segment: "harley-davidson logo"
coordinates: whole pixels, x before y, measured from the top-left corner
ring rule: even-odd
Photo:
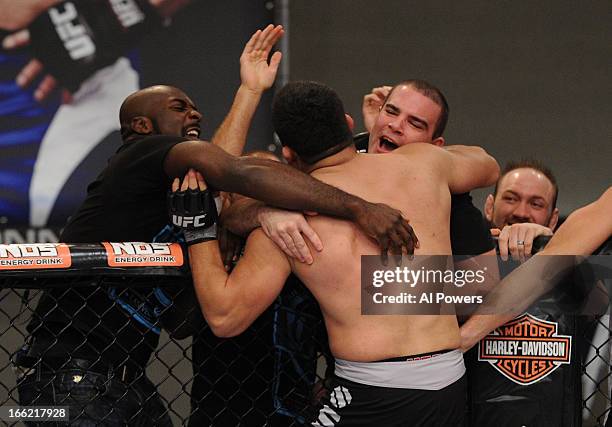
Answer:
[[[528,385],[539,381],[551,373],[562,364],[569,364],[571,356],[571,336],[557,335],[558,323],[541,320],[529,314],[525,314],[501,326],[479,342],[479,361],[486,361],[506,377],[520,385]]]

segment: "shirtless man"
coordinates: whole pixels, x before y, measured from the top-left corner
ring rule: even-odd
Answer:
[[[367,418],[369,425],[428,425],[459,425],[463,416],[465,397],[464,367],[460,347],[459,330],[455,316],[365,316],[361,314],[360,256],[378,254],[377,245],[350,223],[319,215],[308,220],[325,243],[325,250],[314,253],[314,262],[310,265],[290,260],[259,228],[249,235],[244,255],[228,277],[215,240],[189,246],[189,254],[196,293],[207,322],[218,336],[233,336],[242,332],[278,295],[288,275],[293,271],[306,285],[318,300],[324,315],[332,352],[336,358],[336,373],[332,392],[321,411],[314,416],[312,425],[353,425]],[[442,149],[429,144],[412,144],[398,149],[386,156],[357,154],[340,99],[332,90],[320,84],[308,82],[289,83],[275,98],[273,110],[274,125],[283,145],[283,154],[290,164],[325,182],[374,201],[385,202],[397,207],[408,217],[421,236],[419,254],[450,254],[449,223],[451,191],[461,192],[493,183],[499,171],[497,163],[480,148],[459,146]],[[422,360],[404,361],[414,356],[433,353],[437,355]],[[192,189],[196,187],[196,176],[192,173],[187,181]],[[380,171],[385,171],[385,179],[380,179]]]

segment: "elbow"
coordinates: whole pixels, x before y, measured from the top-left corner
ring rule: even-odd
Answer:
[[[211,178],[211,183],[215,188],[232,193],[245,194],[245,192],[250,193],[247,189],[255,187],[253,172],[248,163],[241,158],[235,158],[225,163],[224,167],[219,169],[219,173]]]
[[[492,160],[491,169],[491,174],[488,185],[491,186],[495,184],[498,180],[500,176],[501,169],[496,159],[490,156],[491,162]]]
[[[486,182],[483,186],[491,186],[495,184],[499,178],[500,174],[500,167],[496,159],[492,156],[487,153],[484,149],[480,148],[484,157],[484,161],[486,169],[488,172]]]
[[[206,320],[214,335],[220,338],[229,338],[234,337],[242,333],[246,328],[246,327],[240,324],[232,319],[228,316],[219,315],[211,316],[205,316]]]

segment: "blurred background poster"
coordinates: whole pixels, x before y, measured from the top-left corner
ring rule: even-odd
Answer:
[[[84,198],[88,183],[94,179],[121,144],[118,114],[120,104],[127,95],[140,88],[156,84],[169,84],[183,89],[194,101],[203,114],[202,139],[209,139],[228,111],[239,83],[239,56],[244,44],[255,30],[273,21],[274,3],[264,1],[233,1],[165,0],[161,3],[176,3],[181,6],[172,17],[134,36],[133,42],[120,52],[107,55],[112,59],[108,65],[98,67],[70,91],[56,87],[42,102],[35,99],[36,90],[46,77],[43,71],[25,89],[17,85],[16,78],[37,54],[50,55],[48,61],[55,62],[62,50],[46,36],[19,49],[0,49],[0,243],[55,242],[62,226]],[[273,141],[269,117],[271,95],[267,94],[263,100],[249,135],[248,148],[266,147]],[[0,19],[0,35],[2,39],[18,31]],[[69,63],[60,71],[68,79],[75,77],[76,67]],[[58,5],[59,16],[69,17],[70,7],[65,2]],[[66,20],[73,30],[84,22],[78,17]],[[102,8],[113,2],[92,0],[90,6]],[[18,2],[10,2],[2,7],[24,7]],[[102,44],[96,53],[108,54]],[[63,65],[49,64],[51,69]]]

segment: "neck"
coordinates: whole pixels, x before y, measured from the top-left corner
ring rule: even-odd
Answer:
[[[347,162],[353,159],[357,154],[355,146],[352,144],[333,155],[327,157],[311,165],[308,165],[302,170],[306,173],[310,173],[318,169],[339,165]]]

